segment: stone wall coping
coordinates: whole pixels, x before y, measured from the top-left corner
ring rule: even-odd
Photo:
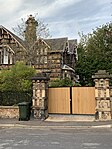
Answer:
[[[41,80],[47,81],[51,80],[50,79],[48,75],[46,74],[48,73],[37,73],[33,78],[32,76],[31,80],[38,80],[43,81]]]
[[[95,79],[107,79],[112,78],[112,74],[108,74],[110,73],[105,71],[107,70],[100,70],[96,73],[94,74],[96,75],[92,75],[92,78]]]
[[[95,97],[96,100],[110,100],[110,97]]]
[[[16,106],[0,106],[0,109],[18,109],[20,107]]]
[[[111,112],[110,108],[106,109],[108,108],[104,109],[103,108],[97,109],[97,108],[95,109],[99,112]]]

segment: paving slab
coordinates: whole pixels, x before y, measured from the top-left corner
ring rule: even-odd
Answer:
[[[67,127],[65,128],[69,127],[67,128],[73,127],[71,128],[75,127],[73,128],[80,127],[78,128],[85,127],[89,127],[87,128],[92,127],[96,128],[99,127],[111,127],[112,125],[112,120],[108,121],[46,121],[48,120],[44,121],[32,118],[28,121],[20,121],[17,119],[4,119],[0,118],[0,126],[9,127],[11,126],[12,127],[16,126],[21,127],[29,127],[33,128],[34,127],[36,128],[41,127],[45,128],[46,127]]]

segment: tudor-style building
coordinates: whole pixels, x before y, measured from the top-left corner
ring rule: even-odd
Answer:
[[[59,78],[63,78],[68,77],[72,79],[72,80],[75,79],[75,70],[74,70],[76,62],[77,54],[76,47],[77,41],[75,40],[68,40],[68,38],[59,38],[55,39],[51,39],[45,40],[50,47],[50,50],[48,52],[48,68],[50,68],[51,72],[51,77],[52,79]]]
[[[17,61],[23,61],[31,65],[39,72],[43,72],[50,71],[50,76],[51,80],[53,80],[59,78],[63,78],[68,77],[72,79],[72,80],[76,80],[75,67],[76,62],[77,58],[77,40],[68,40],[68,37],[64,38],[48,39],[44,39],[38,38],[37,40],[36,33],[36,27],[38,27],[38,23],[37,23],[32,15],[30,15],[26,22],[25,41],[24,41],[11,32],[9,30],[2,26],[0,26],[0,68],[5,66],[9,66],[13,64]]]
[[[16,61],[24,61],[25,59],[26,53],[26,49],[24,45],[24,42],[18,37],[4,27],[2,26],[0,26],[0,69],[3,66],[15,64]]]
[[[76,62],[77,56],[76,44],[77,44],[76,40],[68,40],[68,38],[59,38],[55,39],[41,39],[37,40],[32,48],[33,53],[35,51],[35,57],[33,57],[32,63],[37,70],[41,72],[41,71],[45,71],[43,72],[50,70],[51,72],[50,76],[51,80],[53,79],[69,77],[70,78],[73,80],[76,78],[75,74],[75,70],[74,70]]]

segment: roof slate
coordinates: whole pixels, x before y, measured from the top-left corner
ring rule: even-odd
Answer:
[[[68,40],[68,38],[66,37],[62,38],[58,38],[46,39],[41,39],[44,41],[48,44],[49,47],[50,45],[51,49],[51,50],[56,51],[64,51],[66,46],[67,46],[67,43],[69,47],[68,48],[68,52],[73,53],[75,47],[76,49],[77,45],[77,39],[72,40]],[[19,44],[23,46],[24,49],[27,49],[27,43],[23,40],[10,31],[4,27],[5,26],[0,25],[0,29],[3,29],[7,32],[14,38],[16,39]],[[35,45],[38,40],[37,38],[37,40],[34,44],[33,47]]]
[[[72,53],[73,53],[74,50],[77,46],[77,39],[73,39],[75,40],[68,40],[69,46],[69,52]]]
[[[50,46],[52,50],[63,50],[65,47],[68,39],[66,36],[65,38],[61,38],[49,39],[44,39],[45,42]]]

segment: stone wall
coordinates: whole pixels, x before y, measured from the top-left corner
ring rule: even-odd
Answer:
[[[0,118],[18,118],[19,116],[19,107],[17,106],[0,106]]]

